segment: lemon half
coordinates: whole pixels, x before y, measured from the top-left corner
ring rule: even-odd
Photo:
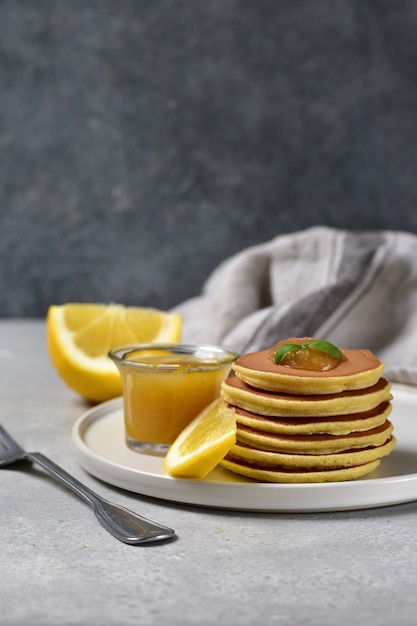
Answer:
[[[58,374],[67,385],[81,396],[93,402],[102,402],[118,396],[122,394],[121,377],[116,367],[108,356],[109,350],[125,344],[151,342],[176,342],[180,340],[182,322],[181,316],[150,308],[126,307],[122,305],[112,304],[68,303],[63,305],[53,305],[49,307],[46,320],[48,349],[51,360]]]

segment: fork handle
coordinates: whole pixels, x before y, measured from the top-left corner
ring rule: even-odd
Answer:
[[[103,527],[115,537],[126,544],[137,544],[167,539],[175,535],[174,530],[151,521],[124,507],[111,503],[100,496],[41,453],[37,452],[25,453],[25,458],[39,465],[57,480],[65,485],[78,495],[91,506],[97,518]]]

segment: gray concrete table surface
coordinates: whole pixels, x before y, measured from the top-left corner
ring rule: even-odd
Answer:
[[[177,541],[149,546],[128,546],[114,539],[97,522],[88,505],[46,476],[42,470],[2,469],[0,473],[0,624],[5,626],[30,625],[182,625],[287,625],[308,626],[363,625],[384,626],[415,625],[417,608],[417,555],[416,544],[417,502],[389,507],[348,512],[287,514],[226,511],[187,506],[136,495],[107,485],[87,474],[78,463],[70,435],[75,420],[90,407],[59,380],[47,356],[44,320],[6,320],[0,320],[0,353],[1,383],[0,422],[28,449],[41,451],[101,494],[176,529]]]

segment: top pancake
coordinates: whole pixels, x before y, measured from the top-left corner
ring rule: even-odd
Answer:
[[[383,363],[368,350],[364,349],[352,350],[340,350],[347,359],[340,362],[335,368],[325,371],[315,371],[288,367],[274,362],[274,353],[280,345],[290,343],[300,344],[314,339],[310,338],[291,338],[276,344],[272,349],[242,355],[235,361],[233,368],[237,376],[252,387],[269,391],[274,391],[293,394],[332,394],[352,390],[359,390],[375,385],[381,376],[384,368]]]

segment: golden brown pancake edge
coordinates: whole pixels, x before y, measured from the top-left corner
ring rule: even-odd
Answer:
[[[307,471],[290,471],[276,470],[238,462],[227,458],[221,462],[222,467],[232,472],[260,482],[275,483],[323,483],[349,481],[360,478],[369,474],[378,468],[380,460],[353,467],[333,470]]]
[[[241,425],[237,424],[237,442],[267,451],[300,454],[321,455],[379,446],[383,445],[392,435],[393,426],[387,419],[383,424],[366,431],[355,432],[344,435],[325,435],[321,434],[305,435],[280,435],[268,433],[263,433]]]
[[[312,470],[342,469],[372,462],[380,459],[389,454],[394,448],[396,441],[393,435],[383,445],[375,447],[366,447],[361,449],[327,454],[310,455],[275,452],[254,448],[237,442],[231,449],[225,458],[240,460],[267,468],[287,468],[301,470],[307,469]]]
[[[358,432],[372,428],[384,423],[392,411],[392,406],[389,400],[381,403],[369,411],[339,416],[293,417],[267,416],[250,412],[234,406],[237,424],[241,424],[262,432],[267,432],[279,434],[336,434],[343,435],[352,432]]]
[[[255,389],[233,374],[223,382],[221,388],[221,395],[226,402],[252,412],[268,416],[276,416],[287,417],[294,416],[307,417],[352,414],[370,410],[382,402],[392,399],[390,382],[381,377],[378,382],[368,389],[354,390],[333,394],[326,394],[325,396],[305,395],[299,396],[294,394],[276,393],[270,391]]]

